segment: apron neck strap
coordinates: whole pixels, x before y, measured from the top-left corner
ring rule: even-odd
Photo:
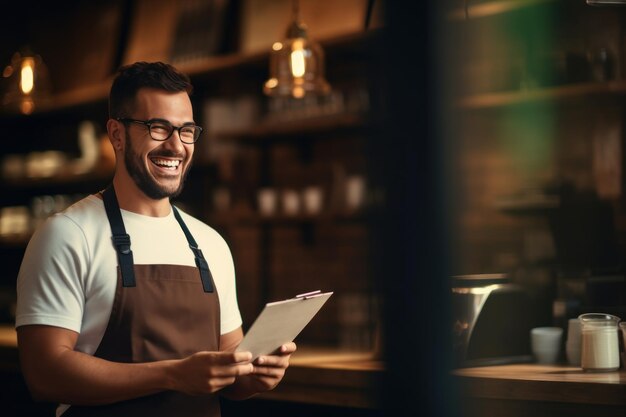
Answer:
[[[191,233],[182,218],[177,208],[172,205],[172,209],[175,217],[184,233],[188,242],[189,246],[193,252],[195,257],[195,262],[200,272],[204,292],[213,292],[212,274],[211,273],[208,264]]]
[[[126,232],[119,207],[118,201],[112,184],[102,192],[105,209],[113,235],[112,238],[117,254],[124,288],[125,287],[135,287],[136,285],[133,266],[134,262],[131,247],[130,237]]]
[[[117,253],[124,287],[132,287],[136,286],[133,266],[134,264],[130,238],[125,229],[118,202],[113,185],[111,184],[102,192],[105,209],[110,225],[113,236],[112,239]],[[208,264],[191,233],[182,218],[177,208],[172,206],[173,213],[176,219],[184,233],[190,248],[194,254],[195,258],[195,263],[199,270],[204,292],[211,293],[214,291],[213,280]]]

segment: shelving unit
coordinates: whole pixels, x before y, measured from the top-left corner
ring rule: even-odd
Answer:
[[[529,7],[557,1],[559,0],[501,0],[497,1],[491,0],[482,2],[470,0],[464,0],[466,6],[455,9],[448,13],[447,18],[452,21],[456,21],[494,16],[500,15],[506,13],[512,12]]]
[[[50,187],[69,185],[93,184],[95,182],[99,182],[108,180],[112,177],[113,171],[112,167],[100,167],[90,172],[81,174],[77,174],[66,172],[62,172],[53,176],[47,177],[31,178],[27,177],[13,178],[6,178],[1,181],[3,188],[8,189],[43,189]]]
[[[469,1],[467,11],[462,6],[447,15],[451,69],[449,79],[452,117],[459,122],[454,127],[454,147],[458,208],[458,252],[463,254],[459,274],[519,269],[521,274],[541,256],[556,262],[561,262],[561,255],[550,254],[547,242],[552,238],[557,245],[562,237],[552,235],[548,222],[573,209],[571,200],[561,197],[561,187],[570,187],[576,198],[596,198],[595,202],[610,203],[614,209],[615,232],[623,242],[623,183],[624,115],[623,99],[626,93],[623,39],[625,17],[623,8],[591,7],[582,2],[557,0],[497,1]],[[602,62],[592,60],[593,51],[608,50],[610,60]],[[526,199],[525,190],[539,193],[542,200]],[[548,300],[556,295],[546,288],[541,291]],[[569,227],[574,231],[584,220],[580,219]],[[508,198],[520,194],[520,199]],[[536,238],[542,242],[529,243]]]
[[[234,141],[268,141],[280,139],[289,139],[295,135],[306,136],[312,136],[321,134],[327,132],[335,132],[352,130],[367,129],[369,125],[363,114],[334,114],[326,116],[319,116],[298,120],[276,121],[265,121],[249,129],[234,131],[219,132],[219,136],[221,140]]]
[[[478,94],[465,97],[459,99],[456,104],[459,108],[468,110],[493,108],[511,106],[546,101],[563,102],[569,100],[581,100],[589,98],[616,97],[626,94],[626,82],[621,80],[616,81],[600,82],[594,82],[559,86],[518,91],[508,91]]]
[[[307,343],[336,346],[341,325],[338,321],[340,292],[364,294],[371,290],[364,264],[367,257],[367,210],[350,211],[325,208],[315,215],[300,212],[290,216],[279,211],[273,216],[264,216],[257,211],[254,197],[260,184],[273,184],[279,192],[284,184],[302,188],[314,176],[324,172],[329,176],[331,164],[348,164],[355,173],[363,174],[367,140],[381,119],[376,107],[378,63],[374,54],[383,36],[381,28],[320,41],[326,53],[327,76],[333,87],[341,89],[359,79],[366,80],[372,108],[368,111],[350,111],[319,114],[313,117],[293,119],[267,117],[266,99],[261,92],[262,81],[267,75],[268,53],[236,53],[208,58],[179,66],[192,80],[195,117],[203,124],[205,101],[212,98],[235,99],[242,94],[253,95],[261,104],[262,111],[258,121],[249,127],[220,132],[212,138],[204,137],[196,146],[194,163],[184,191],[175,203],[217,228],[231,245],[237,268],[240,307],[246,326],[257,315],[260,307],[267,301],[316,288],[340,290],[336,303],[329,306],[302,336]],[[17,143],[14,149],[7,147],[7,153],[18,153],[24,149],[48,149],[51,145],[71,153],[74,140],[72,136],[79,121],[86,119],[95,120],[104,133],[107,99],[111,78],[100,83],[56,95],[30,115],[6,114],[0,115],[9,130],[13,129],[24,136],[20,141],[33,141],[27,147]],[[103,168],[78,176],[65,171],[46,178],[2,178],[0,182],[10,193],[1,200],[0,206],[29,205],[34,197],[51,193],[91,193],[105,185],[113,175],[112,168]],[[236,148],[235,158],[250,154],[252,159],[236,159],[234,163],[248,174],[228,178],[221,168],[222,161],[214,161],[206,158],[212,140]],[[242,197],[246,207],[243,211],[232,205],[225,211],[215,210],[211,195],[218,186]],[[0,245],[11,250],[12,263],[18,262],[28,240],[27,235],[0,238]],[[4,282],[10,283],[15,276],[10,267]],[[301,159],[302,148],[307,148],[308,158]]]

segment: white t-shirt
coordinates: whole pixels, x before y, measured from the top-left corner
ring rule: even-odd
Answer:
[[[17,298],[16,327],[35,324],[62,327],[80,333],[74,349],[89,354],[95,353],[105,331],[112,307],[116,287],[118,258],[111,240],[111,231],[102,200],[92,195],[78,202],[66,210],[51,217],[36,231],[27,247],[17,280]],[[183,232],[172,211],[166,217],[152,217],[121,210],[125,228],[131,239],[131,246],[135,264],[166,264],[195,266],[195,259]],[[194,237],[209,265],[219,297],[221,317],[221,335],[241,327],[242,321],[237,302],[234,266],[231,253],[226,242],[215,230],[179,209],[182,218]]]

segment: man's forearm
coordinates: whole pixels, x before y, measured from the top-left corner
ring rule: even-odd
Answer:
[[[99,405],[112,403],[157,393],[172,387],[171,370],[174,361],[164,361],[134,364],[118,363],[108,361],[79,352],[71,350],[59,354],[55,361],[47,363],[39,363],[32,376],[27,380],[34,398],[40,400],[79,405]]]
[[[232,384],[239,378],[251,373],[254,368],[250,361],[252,355],[248,352],[198,352],[185,358],[141,363],[119,363],[109,361],[74,350],[77,333],[59,327],[31,325],[18,328],[18,344],[22,371],[32,395],[37,400],[79,405],[102,405],[140,397],[168,390],[176,391],[190,395],[213,394]]]

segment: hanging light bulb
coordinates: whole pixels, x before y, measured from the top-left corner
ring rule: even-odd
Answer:
[[[309,39],[307,33],[307,26],[300,20],[298,0],[293,0],[293,21],[288,28],[285,40],[273,43],[270,55],[270,77],[264,84],[264,93],[269,96],[276,96],[301,98],[308,94],[323,95],[329,93],[331,89],[324,76],[324,53],[319,44]]]
[[[18,111],[24,114],[30,114],[35,110],[35,106],[43,103],[49,98],[50,90],[50,84],[47,69],[41,57],[25,49],[24,51],[15,53],[12,58],[10,64],[5,67],[2,74],[4,85],[2,97],[2,104],[4,109],[11,111]]]

